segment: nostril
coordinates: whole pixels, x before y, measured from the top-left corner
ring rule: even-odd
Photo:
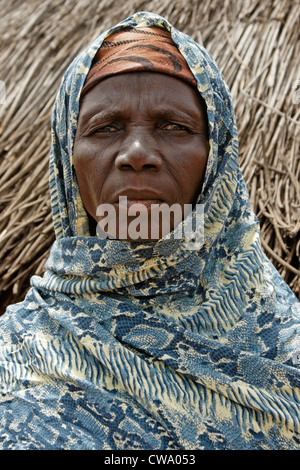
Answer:
[[[131,163],[122,163],[118,165],[117,165],[119,169],[124,170],[145,171],[143,170],[155,170],[155,172],[158,168],[158,166],[154,164],[141,164],[139,165],[135,163],[137,162]]]
[[[148,170],[156,171],[160,169],[162,162],[160,156],[156,155],[155,153],[138,151],[135,147],[135,149],[131,149],[117,156],[115,162],[116,167],[121,170],[126,170],[143,171]]]
[[[132,166],[129,164],[123,164],[125,163],[117,165],[119,169],[127,170],[128,169],[132,169]]]
[[[157,165],[151,164],[144,164],[143,167],[145,169],[157,169]]]

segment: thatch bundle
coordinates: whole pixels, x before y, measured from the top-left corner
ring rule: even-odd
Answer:
[[[54,239],[50,209],[48,186],[48,159],[50,140],[50,118],[52,105],[64,71],[75,55],[104,30],[136,11],[143,10],[155,12],[169,19],[174,25],[200,42],[211,52],[221,69],[232,92],[240,135],[240,161],[249,190],[251,203],[261,222],[262,243],[266,253],[295,293],[300,297],[300,183],[300,95],[300,1],[286,0],[234,0],[230,1],[212,0],[154,0],[150,1],[132,0],[121,2],[114,0],[17,0],[8,2],[1,0],[0,37],[0,78],[6,85],[6,100],[0,107],[0,202],[1,206],[0,225],[0,305],[16,302],[24,297],[32,274],[42,274],[49,249]]]

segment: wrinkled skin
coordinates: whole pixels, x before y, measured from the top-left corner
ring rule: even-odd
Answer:
[[[102,81],[89,91],[81,103],[73,157],[76,174],[83,203],[91,219],[91,235],[95,235],[95,224],[104,217],[97,216],[97,207],[103,204],[112,204],[118,214],[120,210],[127,211],[134,204],[143,204],[142,211],[149,217],[154,204],[180,205],[183,215],[185,203],[194,205],[202,187],[209,150],[206,109],[202,100],[196,89],[176,78],[158,73],[134,72],[112,76]],[[123,210],[119,203],[119,196],[127,196],[127,205]],[[179,221],[171,217],[170,228],[174,228]],[[149,230],[145,239],[152,240]],[[123,238],[117,229],[117,238]],[[125,239],[133,241],[128,234]],[[128,222],[135,218],[130,215]],[[165,234],[160,230],[159,237]]]

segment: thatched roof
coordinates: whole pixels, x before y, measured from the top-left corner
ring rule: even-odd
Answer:
[[[49,249],[54,239],[50,210],[48,186],[48,158],[50,139],[50,117],[52,105],[63,74],[73,57],[101,32],[136,11],[145,10],[160,14],[168,19],[178,28],[204,44],[217,61],[232,92],[240,135],[240,161],[249,190],[251,203],[261,222],[263,248],[294,292],[300,297],[300,156],[300,60],[300,26],[299,3],[289,0],[242,1],[200,0],[154,0],[150,1],[132,0],[125,2],[114,0],[16,0],[8,2],[2,0],[0,24],[0,78],[6,85],[6,101],[0,105],[0,260],[0,304],[17,302],[24,297],[31,275],[42,273]]]

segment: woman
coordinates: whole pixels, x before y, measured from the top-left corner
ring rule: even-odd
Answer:
[[[1,364],[0,441],[2,449],[299,449],[300,394],[298,362],[300,323],[299,302],[261,251],[258,222],[249,205],[245,184],[238,165],[237,131],[229,93],[220,72],[207,52],[159,16],[142,12],[134,15],[102,35],[72,63],[66,73],[57,98],[52,121],[53,135],[50,163],[51,198],[56,239],[43,278],[32,277],[32,287],[24,302],[10,307],[1,319]],[[164,232],[161,219],[155,235],[134,225],[135,217],[130,211],[133,206],[145,215],[141,224],[151,221],[155,210],[164,204],[193,209],[179,219],[170,217],[170,234]],[[101,208],[114,207],[117,222],[114,227]],[[204,209],[204,234],[196,218],[199,205]],[[148,36],[146,49],[135,36],[140,34]],[[124,40],[112,35],[125,32],[134,36]],[[127,45],[135,49],[128,60]],[[121,225],[119,216],[125,213],[128,218]],[[159,48],[156,39],[165,45]]]

